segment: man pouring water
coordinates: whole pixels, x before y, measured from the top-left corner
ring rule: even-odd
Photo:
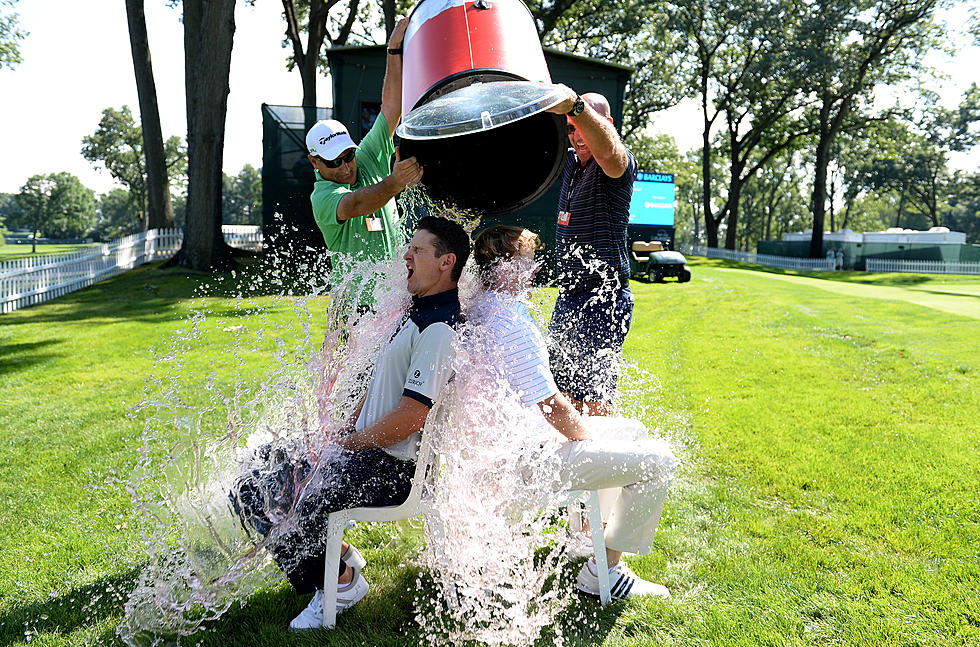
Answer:
[[[316,178],[311,200],[314,217],[329,250],[346,256],[335,269],[339,272],[350,272],[353,261],[363,260],[380,261],[394,258],[402,241],[395,230],[397,217],[394,197],[408,186],[416,184],[422,178],[422,168],[414,157],[403,160],[398,158],[392,137],[401,115],[402,73],[401,47],[409,20],[403,18],[395,27],[389,40],[380,112],[372,128],[358,146],[354,143],[345,124],[332,119],[319,121],[307,132],[306,143]],[[358,306],[371,303],[369,286],[359,287],[354,298]],[[391,155],[397,155],[394,165],[390,165]]]

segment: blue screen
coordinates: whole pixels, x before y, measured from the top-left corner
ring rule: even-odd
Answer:
[[[670,174],[639,172],[635,182],[629,212],[629,224],[644,225],[656,225],[673,226],[675,222],[674,214],[675,208],[675,189],[674,176]]]

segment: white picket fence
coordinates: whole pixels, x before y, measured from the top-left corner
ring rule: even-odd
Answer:
[[[681,245],[678,250],[685,254],[757,264],[776,268],[785,269],[813,271],[834,271],[836,263],[834,258],[802,258],[753,253],[724,249],[715,248],[699,245]]]
[[[222,232],[225,242],[232,247],[253,251],[261,251],[263,243],[263,235],[260,227],[251,225],[222,225]]]
[[[88,286],[148,262],[170,258],[181,248],[183,235],[181,229],[154,229],[110,242],[67,253],[37,256],[0,262],[0,313],[5,313],[44,302]],[[223,226],[223,233],[229,245],[249,249],[262,249],[262,232],[225,232]]]
[[[866,258],[866,272],[873,272],[926,273],[947,274],[980,275],[980,262],[971,262],[893,259],[875,258]]]

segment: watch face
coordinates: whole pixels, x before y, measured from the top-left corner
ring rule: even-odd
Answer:
[[[574,104],[570,113],[572,117],[580,115],[585,109],[585,104],[583,99],[578,98]]]

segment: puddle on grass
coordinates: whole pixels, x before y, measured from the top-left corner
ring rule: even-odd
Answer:
[[[403,262],[367,263],[347,259],[350,269],[330,287],[323,257],[296,265],[272,263],[255,274],[208,281],[181,331],[157,350],[157,363],[137,412],[146,420],[138,464],[127,483],[146,550],[146,563],[128,600],[118,635],[128,646],[198,645],[203,631],[235,604],[247,605],[253,592],[281,585],[282,577],[267,549],[297,527],[302,501],[317,487],[330,487],[335,478],[327,469],[334,445],[366,389],[374,359],[397,331],[408,303]],[[497,344],[473,321],[464,325],[457,348],[455,384],[431,412],[430,439],[443,459],[438,486],[423,500],[428,509],[425,547],[414,557],[422,567],[413,614],[423,641],[444,646],[470,640],[488,644],[532,645],[547,627],[553,643],[562,644],[562,625],[596,621],[585,617],[555,623],[567,611],[575,580],[566,563],[570,545],[584,541],[581,533],[570,533],[553,495],[557,436],[535,409],[523,408],[509,388],[491,372]],[[628,364],[621,378],[617,413],[653,424],[653,434],[675,440],[686,424],[664,405],[659,386],[649,373]],[[273,523],[264,536],[235,513],[229,494],[249,469],[276,483],[275,495],[262,498],[264,516]],[[363,277],[374,277],[375,313],[357,314],[353,299],[335,298],[364,284]],[[474,272],[468,270],[459,284],[464,310],[479,309],[480,293]],[[648,433],[641,425],[611,422],[638,436]],[[466,213],[458,218],[471,233],[479,219]],[[237,287],[219,302],[205,297],[216,291],[227,294],[232,283]],[[286,278],[304,275],[302,287]]]

